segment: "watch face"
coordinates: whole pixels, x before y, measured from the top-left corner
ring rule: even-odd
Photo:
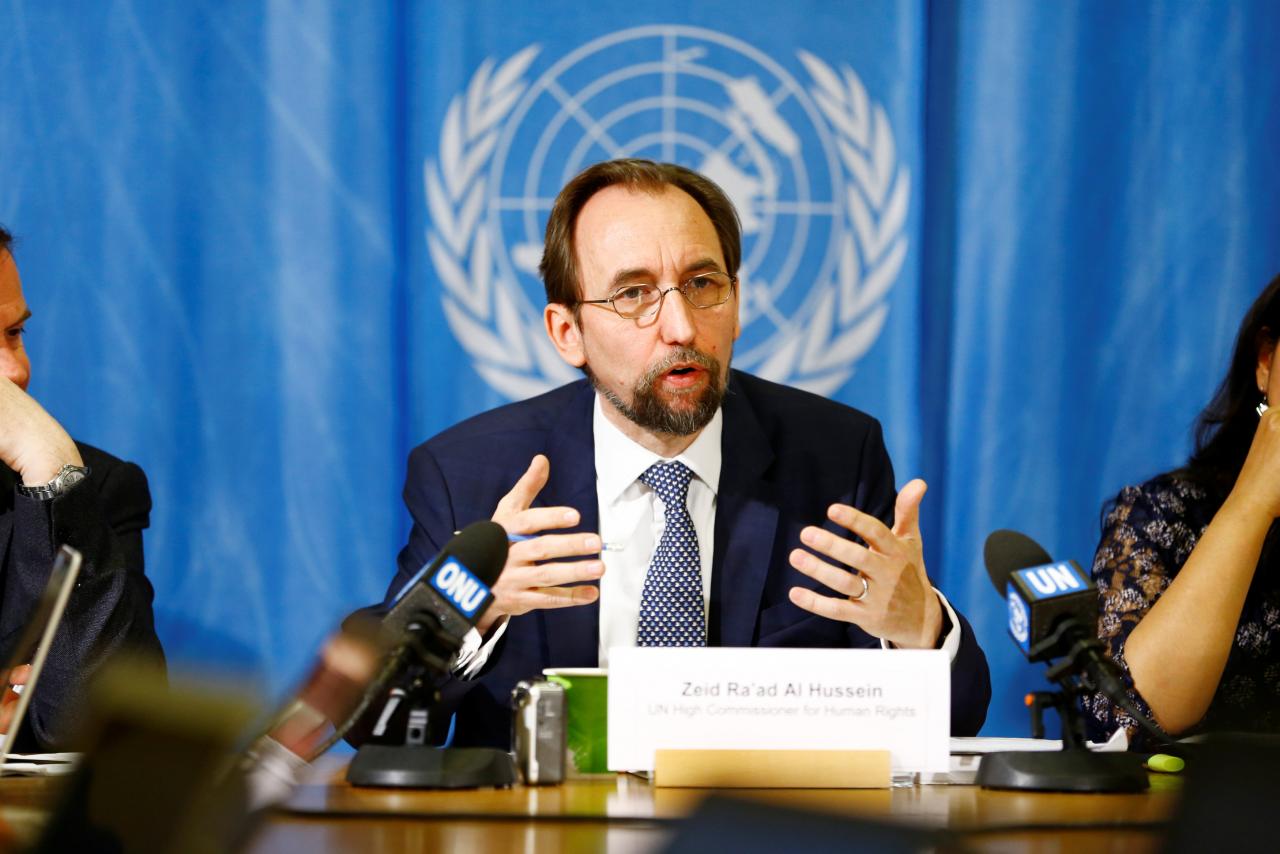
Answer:
[[[68,490],[78,484],[86,478],[87,474],[87,470],[77,467],[67,466],[55,479],[53,485],[56,491],[60,494]]]

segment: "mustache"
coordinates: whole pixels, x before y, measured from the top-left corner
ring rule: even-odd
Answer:
[[[689,347],[680,347],[649,368],[636,384],[641,387],[650,387],[656,383],[660,377],[678,365],[685,364],[695,364],[709,372],[714,379],[720,377],[720,361],[715,358]]]
[[[719,408],[724,392],[725,381],[719,359],[688,347],[680,347],[661,359],[642,374],[631,387],[631,402],[624,401],[619,394],[600,383],[588,365],[584,367],[584,371],[596,389],[625,417],[642,428],[659,433],[681,436],[691,435],[709,423]],[[693,406],[674,406],[662,401],[658,392],[659,379],[667,372],[680,364],[695,365],[709,373],[709,383],[696,400],[686,400]]]

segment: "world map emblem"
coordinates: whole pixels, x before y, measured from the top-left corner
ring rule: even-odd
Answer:
[[[546,219],[558,190],[574,175],[593,162],[625,156],[684,164],[714,179],[732,199],[744,226],[740,300],[742,331],[732,364],[768,379],[829,395],[844,385],[883,328],[889,309],[887,299],[905,261],[911,172],[898,162],[894,135],[883,106],[873,100],[850,64],[833,64],[802,50],[793,59],[795,73],[745,41],[709,29],[670,25],[629,28],[593,40],[558,58],[543,57],[541,45],[531,45],[510,56],[487,58],[450,102],[440,132],[439,148],[423,165],[429,221],[426,238],[448,326],[486,383],[509,399],[522,399],[578,378],[578,372],[561,361],[544,332],[542,310],[545,300],[537,271]]]

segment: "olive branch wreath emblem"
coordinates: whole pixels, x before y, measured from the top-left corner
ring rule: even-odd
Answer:
[[[443,287],[442,306],[448,325],[485,382],[510,399],[522,399],[576,378],[578,373],[561,361],[544,332],[541,312],[532,312],[515,281],[508,281],[495,263],[493,241],[482,223],[491,162],[504,122],[529,85],[524,75],[541,48],[532,44],[499,64],[487,58],[447,108],[436,157],[425,161],[423,179],[431,221],[426,234],[429,255]],[[845,63],[837,69],[803,50],[797,55],[812,79],[808,92],[834,133],[839,159],[848,178],[840,204],[850,226],[842,234],[837,265],[807,320],[778,330],[763,348],[770,354],[755,372],[764,377],[823,394],[835,393],[852,375],[856,361],[873,345],[888,316],[887,296],[902,267],[908,247],[904,230],[910,198],[910,172],[898,164],[894,134],[882,106],[871,101],[858,75]]]

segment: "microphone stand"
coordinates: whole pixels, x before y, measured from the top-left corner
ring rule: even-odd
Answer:
[[[1050,659],[1056,650],[1067,648],[1061,660],[1049,667],[1046,674],[1059,690],[1029,694],[1033,736],[1039,738],[1044,732],[1042,717],[1044,706],[1051,706],[1057,710],[1062,724],[1063,749],[1059,751],[1024,751],[989,753],[982,758],[976,780],[977,784],[986,788],[1038,791],[1089,792],[1139,792],[1148,789],[1148,780],[1141,756],[1130,752],[1098,753],[1087,748],[1081,702],[1085,694],[1101,690],[1110,697],[1115,689],[1115,679],[1108,673],[1101,642],[1095,637],[1086,635],[1070,621],[1063,620],[1049,635],[1028,650],[1028,658],[1033,661]]]
[[[378,696],[406,665],[416,664],[420,671],[405,689],[392,691],[380,717],[377,733],[389,727],[389,721],[397,721],[396,731],[404,733],[391,738],[391,743],[367,743],[360,747],[347,772],[347,781],[357,786],[400,788],[451,789],[511,786],[516,780],[514,761],[508,752],[492,748],[437,747],[428,743],[428,729],[440,712],[440,693],[429,677],[448,676],[450,663],[458,646],[458,639],[445,630],[434,613],[424,612],[415,616],[406,627],[406,639],[392,654],[369,696],[370,701]]]

